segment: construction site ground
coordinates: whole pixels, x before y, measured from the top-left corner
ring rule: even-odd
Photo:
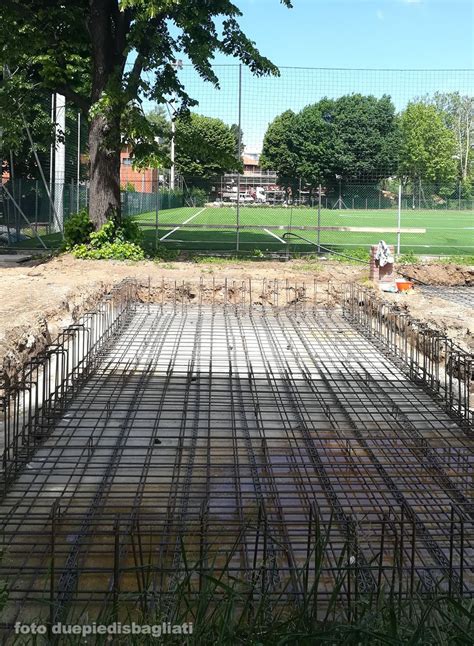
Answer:
[[[371,287],[368,266],[337,261],[296,259],[288,262],[270,261],[236,261],[210,258],[208,262],[165,262],[147,261],[136,263],[79,260],[65,254],[48,260],[32,260],[12,266],[0,266],[0,365],[7,369],[14,369],[39,352],[56,336],[60,329],[70,324],[97,302],[114,285],[128,277],[135,279],[143,286],[142,297],[158,300],[156,288],[163,282],[195,283],[201,280],[219,283],[252,279],[257,285],[259,281],[289,281],[295,284],[317,285],[319,300],[336,304],[341,297],[343,285],[349,282],[358,282]],[[380,294],[387,300],[407,309],[414,316],[438,327],[466,349],[474,351],[474,310],[469,299],[450,298],[456,293],[456,288],[464,288],[463,295],[474,289],[474,266],[462,266],[431,262],[421,265],[407,265],[397,268],[399,274],[420,281],[412,292],[406,295]],[[446,288],[430,292],[422,284]]]

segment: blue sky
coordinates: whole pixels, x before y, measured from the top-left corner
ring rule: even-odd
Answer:
[[[386,94],[391,96],[398,111],[403,109],[410,100],[437,91],[459,91],[464,94],[474,94],[474,0],[293,0],[295,8],[288,10],[276,0],[233,0],[245,14],[239,21],[245,33],[256,42],[259,50],[281,68],[281,78],[254,78],[247,69],[243,70],[242,125],[247,152],[259,152],[266,129],[275,116],[287,109],[297,110],[326,96],[335,98],[344,94],[357,92],[379,96]],[[220,118],[230,124],[238,121],[238,68],[232,59],[220,55],[216,60],[216,71],[221,81],[220,92],[202,81],[190,66],[185,65],[181,77],[190,95],[200,101],[196,111],[206,115]],[[443,70],[438,72],[404,71],[398,72],[385,70]],[[296,70],[291,68],[314,68]]]
[[[291,11],[280,5],[279,0],[234,0],[244,14],[241,24],[263,52],[279,65],[323,67],[451,68],[471,68],[474,64],[474,2],[470,0],[294,0],[294,7]]]

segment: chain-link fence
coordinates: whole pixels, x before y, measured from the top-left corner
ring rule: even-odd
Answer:
[[[460,185],[451,197],[441,197],[434,186],[423,181],[414,187],[393,181],[390,186],[354,184],[329,189],[322,186],[311,193],[302,193],[290,201],[273,184],[254,186],[242,182],[240,195],[236,191],[237,176],[228,175],[211,179],[206,187],[191,186],[173,190],[145,183],[145,191],[122,191],[122,214],[139,222],[146,248],[152,252],[158,244],[183,251],[218,252],[310,253],[332,250],[368,248],[380,239],[394,245],[399,252],[431,255],[472,255],[474,251],[474,197],[464,197]],[[0,243],[4,246],[24,248],[53,247],[60,244],[62,226],[70,215],[88,204],[88,183],[58,185],[54,187],[55,201],[50,200],[40,180],[6,182],[0,194]]]
[[[161,245],[183,250],[214,251],[312,252],[325,249],[367,247],[382,238],[405,252],[454,255],[474,253],[474,152],[470,142],[474,141],[474,70],[361,70],[281,68],[280,77],[258,78],[239,65],[216,66],[220,89],[203,82],[190,65],[178,72],[190,96],[198,100],[189,124],[182,128],[177,112],[160,107],[175,136],[170,169],[134,170],[133,153],[121,152],[122,213],[139,221],[147,247]],[[38,246],[38,233],[47,247],[57,243],[64,220],[88,203],[86,125],[66,110],[65,177],[58,179],[57,162],[52,154],[53,167],[46,162],[46,182],[9,177],[0,191],[0,236],[3,245]],[[144,102],[145,112],[159,111],[160,106]],[[193,118],[204,120],[193,131]],[[214,133],[208,141],[202,131]],[[465,126],[457,127],[462,113]],[[175,105],[175,97],[169,97],[170,105]]]

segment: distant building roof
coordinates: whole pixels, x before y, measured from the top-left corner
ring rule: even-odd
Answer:
[[[253,166],[257,167],[259,166],[259,162],[260,154],[258,153],[244,153],[243,156],[243,164],[247,166]]]

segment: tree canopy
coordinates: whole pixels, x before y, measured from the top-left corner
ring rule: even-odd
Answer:
[[[458,92],[444,93],[437,92],[431,97],[426,97],[425,102],[435,106],[441,114],[446,125],[452,132],[456,141],[456,155],[458,166],[458,171],[459,179],[465,183],[472,181],[474,173],[474,97],[462,95]]]
[[[353,94],[334,99],[325,98],[304,108],[297,114],[287,111],[275,118],[268,128],[264,140],[262,158],[264,167],[276,170],[280,182],[287,187],[294,185],[296,180],[301,179],[308,187],[314,187],[321,183],[330,185],[339,180],[379,179],[395,172],[397,165],[397,124],[394,104],[387,95],[379,99],[372,96]]]
[[[278,74],[277,67],[263,56],[239,27],[240,9],[230,0],[95,0],[77,0],[73,3],[54,0],[2,0],[2,19],[0,23],[1,65],[8,65],[17,86],[14,101],[15,110],[23,109],[28,100],[25,90],[27,86],[62,94],[79,108],[89,120],[90,188],[90,215],[96,225],[102,224],[106,218],[120,212],[119,157],[123,136],[133,148],[136,133],[140,134],[140,145],[154,146],[156,134],[143,113],[140,102],[143,97],[161,104],[172,94],[178,98],[182,111],[192,107],[195,102],[181,82],[174,61],[184,55],[204,80],[219,86],[212,64],[216,52],[235,57],[257,75]],[[291,6],[290,0],[279,0],[287,6]],[[144,79],[143,72],[153,72]]]
[[[434,105],[428,105],[422,102],[409,104],[405,111],[401,114],[400,122],[401,144],[400,149],[400,173],[410,179],[415,180],[424,179],[440,185],[447,185],[455,180],[457,172],[456,154],[456,141],[453,132],[446,126],[441,113]]]
[[[225,173],[239,170],[241,166],[236,149],[235,133],[232,128],[219,119],[192,113],[178,118],[176,122],[176,167],[181,174],[187,177],[193,177],[208,178]]]
[[[295,188],[298,176],[298,157],[293,139],[295,128],[296,115],[293,111],[289,110],[275,118],[266,131],[263,143],[262,154],[260,160],[261,165],[264,170],[272,170],[277,173],[279,182],[284,188],[288,189]]]

